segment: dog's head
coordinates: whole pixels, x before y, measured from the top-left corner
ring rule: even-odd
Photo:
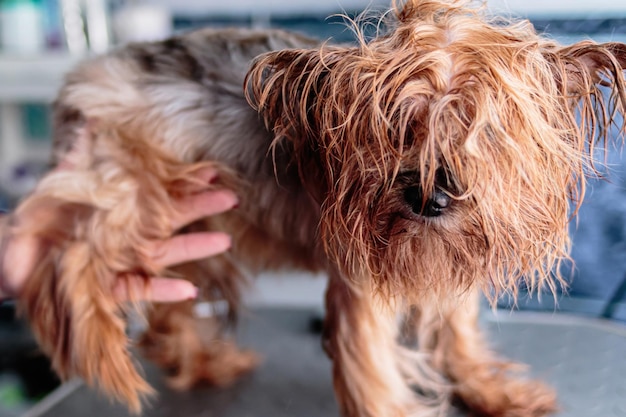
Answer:
[[[270,53],[256,59],[245,84],[250,100],[276,134],[276,146],[286,146],[292,151],[304,182],[323,207],[320,230],[328,254],[347,276],[358,280],[370,276],[386,296],[456,291],[476,284],[501,291],[516,291],[521,277],[533,287],[559,279],[558,266],[568,255],[569,243],[567,225],[584,191],[584,175],[593,168],[590,160],[594,145],[604,138],[617,113],[623,113],[626,95],[622,66],[626,65],[626,45],[612,43],[600,45],[587,41],[566,48],[538,35],[529,23],[494,19],[461,1],[414,0],[394,8],[387,33],[354,46],[323,46],[314,50],[289,50]]]

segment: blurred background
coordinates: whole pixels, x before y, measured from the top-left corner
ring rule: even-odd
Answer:
[[[204,26],[229,26],[280,27],[302,32],[322,39],[350,42],[353,36],[337,13],[353,16],[368,7],[376,10],[388,7],[388,1],[340,0],[240,0],[236,1],[210,0],[0,0],[0,208],[9,209],[32,188],[41,174],[47,170],[50,145],[49,107],[66,71],[82,58],[131,41],[158,40],[177,32]],[[573,252],[577,267],[565,273],[572,278],[569,291],[555,302],[551,296],[523,298],[517,306],[522,309],[556,311],[626,323],[626,164],[616,143],[608,151],[606,180],[592,180],[578,220],[572,224]],[[590,38],[600,41],[626,41],[626,0],[488,0],[489,6],[500,13],[529,18],[539,30],[564,43]],[[0,307],[0,416],[18,415],[57,385],[58,381],[47,370],[49,365],[37,352],[29,333],[21,323],[15,320],[12,306],[5,304]],[[321,308],[324,280],[301,276],[263,276],[249,297],[249,304]],[[501,300],[502,307],[510,306],[508,300]]]

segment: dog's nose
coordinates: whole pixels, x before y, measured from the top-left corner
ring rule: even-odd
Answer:
[[[427,217],[437,217],[443,214],[450,205],[452,199],[448,194],[441,189],[437,188],[429,198],[425,202],[421,187],[410,187],[405,190],[404,196],[405,200],[411,207],[414,213]]]

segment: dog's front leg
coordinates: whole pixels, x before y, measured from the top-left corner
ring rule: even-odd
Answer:
[[[461,400],[475,415],[495,417],[538,417],[547,415],[556,411],[556,396],[550,388],[538,381],[520,379],[517,374],[522,366],[498,359],[494,353],[489,350],[478,327],[479,299],[477,291],[457,297],[450,297],[436,302],[432,300],[421,303],[416,313],[417,339],[420,350],[432,356],[433,367],[451,379],[455,396]]]
[[[403,370],[407,361],[406,350],[397,344],[398,331],[396,306],[391,302],[378,299],[367,285],[348,284],[338,273],[333,273],[330,278],[326,296],[327,314],[324,329],[324,347],[333,362],[333,375],[335,392],[343,417],[421,417],[437,415],[441,410],[438,404],[434,404],[414,390],[413,383]]]

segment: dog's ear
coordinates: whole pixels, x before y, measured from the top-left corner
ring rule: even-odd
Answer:
[[[267,53],[256,58],[247,74],[244,86],[246,97],[251,106],[256,109],[263,118],[268,128],[273,131],[277,138],[285,138],[292,141],[308,137],[315,136],[315,123],[312,119],[312,109],[315,105],[322,82],[329,70],[328,66],[323,63],[320,50],[293,49]]]
[[[583,41],[563,48],[558,52],[566,69],[567,81],[566,88],[570,94],[585,94],[593,90],[597,86],[603,86],[619,90],[615,92],[624,92],[624,76],[623,72],[626,67],[626,44],[616,42],[599,44],[592,41]]]
[[[244,82],[244,89],[247,100],[259,113],[264,120],[267,128],[275,135],[270,151],[275,158],[278,153],[287,152],[294,161],[305,186],[313,197],[321,200],[325,187],[325,182],[321,180],[325,174],[319,159],[320,122],[316,115],[320,113],[320,106],[324,105],[322,97],[326,97],[329,92],[320,90],[331,88],[323,82],[328,78],[330,67],[320,50],[294,49],[268,53],[260,56],[253,62]],[[335,55],[331,54],[329,61]]]
[[[626,65],[626,45],[621,43],[609,43],[599,44],[589,40],[564,47],[557,47],[546,51],[546,56],[552,67],[552,71],[564,102],[563,108],[572,110],[571,117],[578,120],[580,141],[577,146],[581,150],[586,149],[587,155],[592,156],[595,144],[611,139],[611,127],[616,126],[623,135],[626,110],[626,80],[624,76]]]

